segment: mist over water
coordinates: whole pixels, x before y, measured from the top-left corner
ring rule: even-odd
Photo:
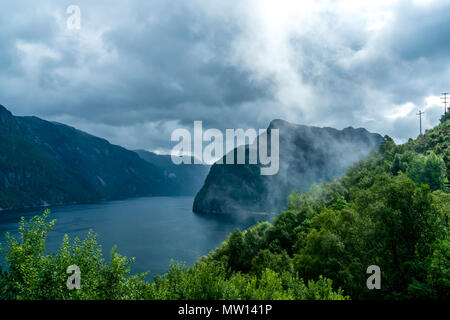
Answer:
[[[75,237],[84,238],[91,228],[98,236],[98,242],[102,245],[104,257],[109,259],[109,253],[114,244],[118,246],[118,252],[129,257],[135,257],[136,261],[131,267],[132,273],[151,272],[150,277],[167,272],[171,259],[178,262],[186,262],[189,267],[200,257],[219,246],[235,228],[245,229],[258,222],[271,219],[266,215],[257,215],[241,217],[226,215],[199,215],[192,212],[193,197],[149,197],[99,203],[95,204],[66,206],[52,208],[51,218],[57,220],[55,227],[47,238],[47,252],[51,253],[56,252],[62,241],[64,234],[68,234],[72,240]],[[9,232],[13,235],[17,235],[18,223],[21,216],[29,219],[41,211],[32,211],[28,212],[0,213],[0,241],[5,249],[5,233]],[[2,265],[5,260],[1,257]]]

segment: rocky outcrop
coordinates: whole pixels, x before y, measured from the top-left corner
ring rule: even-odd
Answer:
[[[194,212],[202,213],[272,212],[280,210],[285,206],[288,195],[295,190],[302,192],[307,190],[312,184],[327,181],[342,175],[350,165],[367,156],[374,149],[378,147],[382,139],[381,135],[369,132],[365,129],[346,128],[342,130],[297,125],[281,120],[273,120],[267,130],[270,137],[270,129],[279,129],[280,139],[280,165],[279,172],[272,176],[260,176],[260,165],[239,164],[228,165],[215,163],[211,169],[202,188],[196,196],[193,207]]]

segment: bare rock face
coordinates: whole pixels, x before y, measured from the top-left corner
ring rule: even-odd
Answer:
[[[273,120],[267,130],[270,137],[270,129],[279,129],[280,163],[279,173],[272,176],[260,176],[260,165],[238,164],[228,165],[215,163],[212,167],[202,188],[194,200],[193,211],[199,213],[228,213],[251,212],[273,212],[284,208],[287,198],[292,191],[296,190],[302,192],[307,191],[312,184],[331,180],[343,174],[349,166],[368,155],[370,151],[378,147],[382,139],[381,135],[369,132],[365,129],[346,128],[342,130],[297,125],[281,120]]]

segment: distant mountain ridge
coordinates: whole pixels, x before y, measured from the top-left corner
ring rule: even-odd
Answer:
[[[210,169],[209,165],[203,165],[194,164],[193,159],[191,165],[187,164],[176,165],[172,162],[171,155],[163,155],[144,150],[134,150],[142,159],[162,169],[163,173],[165,177],[171,179],[178,189],[174,190],[174,191],[184,195],[194,195],[201,189]]]
[[[277,119],[272,121],[267,129],[270,142],[270,129],[279,129],[280,141],[280,168],[278,174],[271,176],[260,176],[260,164],[252,165],[232,165],[214,164],[211,169],[202,188],[196,196],[193,205],[194,212],[201,213],[275,212],[283,208],[290,193],[295,190],[302,192],[307,190],[312,184],[327,181],[342,175],[351,164],[367,156],[374,149],[378,147],[382,140],[382,136],[362,128],[355,129],[351,127],[340,130],[327,127],[323,128],[292,124],[286,121]]]
[[[64,124],[46,121],[36,117],[24,117],[14,116],[4,107],[0,105],[0,210],[97,201],[140,196],[170,196],[186,194],[186,188],[180,185],[180,181],[174,180],[165,174],[165,168],[144,160],[136,153],[119,146],[111,144],[106,140],[86,133]],[[191,194],[196,192],[192,189]]]

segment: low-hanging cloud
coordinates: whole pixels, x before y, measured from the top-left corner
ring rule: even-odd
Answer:
[[[69,124],[130,148],[140,148],[165,151],[170,150],[170,131],[178,127],[191,127],[194,120],[203,120],[205,127],[224,128],[263,128],[275,117],[308,125],[342,127],[365,127],[372,131],[390,135],[400,142],[418,134],[418,120],[415,114],[419,108],[425,110],[424,128],[435,125],[443,109],[437,96],[444,90],[449,90],[450,62],[449,46],[450,24],[448,17],[449,3],[445,1],[286,1],[279,0],[213,1],[120,1],[90,0],[68,1],[44,0],[34,2],[20,0],[0,2],[0,102],[19,115],[35,115]],[[82,22],[80,30],[68,30],[66,8],[73,3],[81,8]]]

